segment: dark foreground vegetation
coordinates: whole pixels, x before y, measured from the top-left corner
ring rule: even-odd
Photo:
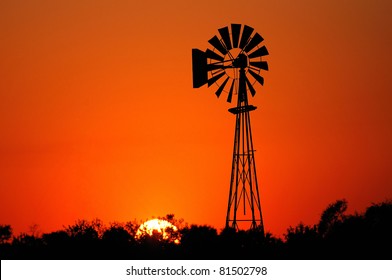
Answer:
[[[182,225],[181,221],[176,220],[173,215],[167,215],[165,219],[176,225],[180,231],[169,230],[168,238],[164,239],[161,233],[156,232],[151,236],[144,233],[136,239],[136,232],[139,225],[133,222],[123,224],[114,223],[109,226],[105,226],[98,220],[90,222],[83,220],[56,232],[42,234],[30,233],[12,237],[12,228],[8,225],[0,225],[0,259],[134,259],[337,259],[392,259],[392,201],[371,205],[363,214],[346,215],[347,204],[346,200],[339,200],[327,207],[321,215],[319,223],[315,225],[305,225],[301,223],[295,227],[290,227],[285,234],[283,239],[277,238],[268,233],[264,236],[258,231],[236,231],[229,229],[224,230],[219,233],[216,229],[209,226],[197,225]],[[179,238],[181,234],[181,241],[179,245],[172,242]]]

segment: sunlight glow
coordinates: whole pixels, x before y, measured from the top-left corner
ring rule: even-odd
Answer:
[[[140,226],[136,233],[136,238],[139,239],[147,234],[147,235],[152,236],[156,234],[162,235],[161,236],[163,240],[168,240],[173,239],[172,240],[175,244],[179,244],[180,242],[178,231],[178,228],[167,220],[159,219],[152,219],[150,220],[145,222],[141,225]],[[173,237],[172,233],[176,233]]]

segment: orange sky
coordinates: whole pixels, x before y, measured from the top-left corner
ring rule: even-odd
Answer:
[[[208,224],[220,229],[224,226],[230,177],[234,127],[234,116],[226,111],[231,106],[214,95],[215,88],[192,89],[191,48],[207,49],[210,38],[218,33],[217,29],[233,23],[250,25],[263,36],[270,55],[266,57],[271,71],[264,73],[265,87],[256,86],[257,94],[250,102],[259,108],[251,114],[259,184],[266,230],[278,235],[301,221],[308,224],[316,223],[323,209],[336,199],[347,198],[350,211],[362,211],[373,202],[379,202],[392,197],[392,86],[391,82],[392,54],[392,2],[387,0],[327,1],[212,1],[48,0],[1,0],[0,8],[0,224],[11,224],[16,232],[27,232],[32,224],[38,224],[41,232],[57,230],[79,219],[101,218],[104,222],[140,220],[172,213],[189,223]]]

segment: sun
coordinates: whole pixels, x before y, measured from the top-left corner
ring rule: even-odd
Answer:
[[[141,239],[142,237],[147,235],[152,236],[158,236],[156,237],[161,238],[164,240],[174,242],[175,244],[179,244],[180,242],[180,234],[177,227],[168,221],[167,220],[159,219],[155,218],[157,219],[152,219],[147,221],[140,225],[135,235],[136,239]]]

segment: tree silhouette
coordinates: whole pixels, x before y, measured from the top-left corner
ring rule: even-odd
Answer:
[[[319,232],[323,239],[323,253],[327,258],[354,259],[380,259],[391,258],[392,254],[392,245],[391,241],[392,231],[392,205],[391,201],[375,204],[367,208],[364,214],[345,215],[348,203],[344,200],[339,200],[330,206],[324,211],[319,224]]]
[[[284,234],[288,251],[291,257],[295,257],[301,259],[314,258],[318,256],[320,248],[321,239],[316,225],[310,226],[300,223],[294,228],[290,226],[287,230],[286,234]]]
[[[182,249],[187,258],[194,259],[199,259],[207,255],[212,257],[217,255],[217,236],[218,238],[217,230],[209,226],[205,225],[201,226],[197,225],[191,225],[190,227],[186,227],[181,230],[182,237],[181,242]]]
[[[12,227],[9,225],[0,225],[0,244],[3,244],[7,242],[11,239],[12,235]]]
[[[14,250],[9,241],[11,240],[12,234],[12,227],[9,225],[0,225],[0,259],[5,259],[5,257],[10,256],[13,254]]]
[[[110,225],[110,227],[103,232],[102,239],[104,242],[109,244],[112,246],[119,247],[129,245],[129,244],[134,242],[134,238],[122,225],[118,223],[115,223]]]
[[[100,243],[100,237],[102,233],[103,229],[103,223],[97,219],[91,222],[84,220],[78,220],[74,225],[68,226],[65,230],[69,236],[71,244],[68,250],[69,254],[76,256],[80,259],[97,259],[102,255]]]
[[[43,243],[41,238],[37,236],[28,234],[26,233],[22,233],[17,236],[13,237],[12,244],[13,251],[12,253],[16,255],[17,258],[23,259],[38,258],[38,259],[42,258],[43,252]]]
[[[367,209],[364,215],[364,222],[367,229],[366,233],[369,241],[369,252],[372,257],[375,258],[381,254],[382,254],[388,259],[392,259],[392,201],[389,200],[378,204],[374,204]]]
[[[125,259],[129,257],[134,252],[135,240],[134,236],[130,234],[130,233],[123,224],[119,223],[112,223],[109,228],[104,231],[102,235],[102,251],[106,258],[111,259],[115,258],[118,259]]]
[[[343,199],[342,200],[338,200],[335,202],[329,205],[328,206],[322,213],[320,221],[318,225],[318,232],[323,236],[324,236],[338,223],[339,223],[343,222],[345,217],[344,213],[347,209],[347,201]]]

